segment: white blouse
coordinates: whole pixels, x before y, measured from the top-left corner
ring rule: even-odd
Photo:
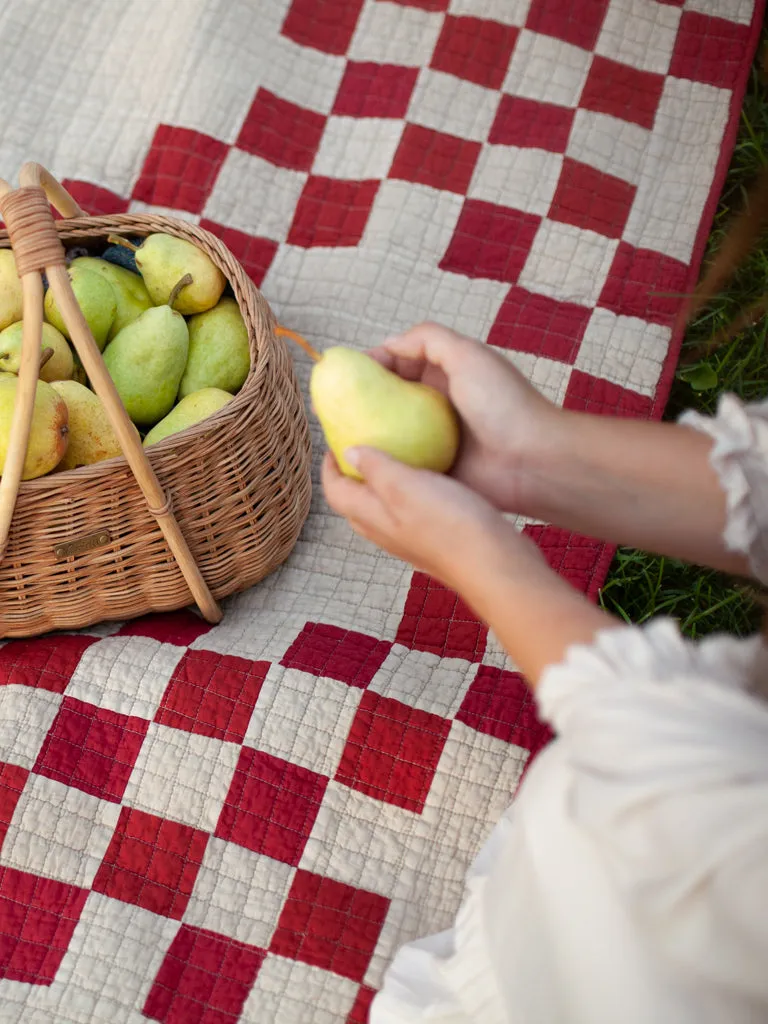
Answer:
[[[465,899],[452,929],[405,946],[396,956],[373,1003],[370,1024],[722,1024],[768,1021],[768,706],[759,695],[760,680],[768,680],[768,652],[759,639],[709,638],[695,645],[681,637],[673,621],[660,619],[643,628],[621,627],[603,632],[592,645],[572,647],[562,664],[549,668],[537,691],[540,713],[558,735],[532,766],[518,794],[468,872]],[[726,546],[747,555],[758,579],[768,584],[768,403],[746,407],[727,395],[713,420],[689,412],[681,422],[714,438],[711,461],[727,494]]]

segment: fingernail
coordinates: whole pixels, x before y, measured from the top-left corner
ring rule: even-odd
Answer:
[[[345,450],[344,455],[345,460],[355,469],[359,469],[360,457],[360,452],[359,448],[353,448],[355,447]]]

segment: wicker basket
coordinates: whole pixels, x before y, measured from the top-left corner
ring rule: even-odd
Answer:
[[[0,488],[0,637],[20,637],[179,608],[195,602],[209,622],[221,618],[216,600],[255,584],[282,563],[293,548],[308,512],[310,497],[310,439],[304,406],[285,341],[275,335],[276,324],[269,306],[226,247],[217,238],[189,223],[159,216],[127,215],[87,218],[63,189],[39,165],[25,165],[20,176],[23,187],[14,192],[0,181],[0,211],[9,229],[0,231],[0,248],[13,244],[24,293],[24,338],[18,397],[8,458]],[[42,288],[40,272],[44,267],[66,319],[67,280],[61,242],[96,247],[111,233],[139,236],[162,231],[191,241],[205,251],[228,279],[249,331],[252,370],[234,401],[208,419],[145,450],[120,401],[84,320],[68,324],[77,352],[119,435],[125,456],[26,482],[18,483],[29,431],[28,423],[39,365]],[[66,218],[54,223],[47,200],[52,202]],[[80,315],[70,289],[74,321]]]

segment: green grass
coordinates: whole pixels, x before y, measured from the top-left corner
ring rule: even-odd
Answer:
[[[757,628],[761,613],[749,584],[667,558],[659,558],[634,549],[620,548],[600,597],[603,607],[629,621],[641,623],[656,615],[669,615],[679,620],[684,633],[695,638],[719,630],[743,636]],[[768,317],[710,356],[705,364],[714,371],[715,387],[696,392],[679,369],[664,418],[673,420],[685,409],[695,409],[708,414],[714,413],[719,395],[728,391],[750,401],[768,396]],[[761,167],[768,163],[768,89],[754,64],[742,112],[739,136],[708,244],[708,253],[717,247],[732,213],[741,206],[745,191]],[[768,292],[768,242],[766,238],[723,293],[689,326],[682,352],[710,340],[720,328],[731,322],[737,312]]]

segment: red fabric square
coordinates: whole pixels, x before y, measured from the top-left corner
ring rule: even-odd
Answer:
[[[405,117],[418,74],[418,68],[349,61],[347,65],[337,94],[332,113],[345,116],[401,119]]]
[[[0,761],[0,850],[28,775],[29,771],[16,765]]]
[[[206,832],[138,810],[123,807],[111,841],[92,886],[93,890],[112,898],[136,905],[157,914],[180,920],[187,906],[202,860],[209,836]]]
[[[504,94],[501,99],[489,137],[489,142],[493,144],[510,145],[522,148],[536,148],[558,153],[565,153],[575,114],[575,110],[529,99]]]
[[[150,204],[181,209],[197,214],[201,213],[214,185],[229,148],[224,142],[191,129],[160,124],[157,128],[141,173],[133,191],[133,198]]]
[[[236,1024],[267,952],[214,932],[183,924],[168,949],[143,1008],[144,1017],[167,1024]]]
[[[147,731],[149,723],[144,719],[121,714],[69,697],[65,697],[39,752],[33,772],[78,789],[104,800],[120,803]]]
[[[187,650],[174,671],[155,717],[157,723],[229,742],[242,743],[255,705],[270,663],[265,661],[254,662],[237,657],[204,650]]]
[[[298,865],[324,796],[328,779],[311,771],[261,751],[243,747],[215,833],[218,837],[291,865]]]
[[[694,11],[686,11],[682,14],[669,71],[672,76],[696,81],[731,90],[738,80],[743,64],[743,56],[749,45],[750,29],[748,25],[743,25]]]
[[[402,137],[395,155],[389,177],[409,181],[460,194],[466,194],[481,148],[481,144],[412,124],[406,124]]]
[[[472,728],[508,743],[517,745],[529,751],[537,750],[546,731],[546,727],[537,716],[535,702],[522,675],[481,664],[456,716],[457,720]]]
[[[524,267],[541,221],[539,216],[476,199],[466,199],[448,248],[439,265],[441,269],[471,277],[513,282],[517,280]]]
[[[236,144],[240,149],[264,159],[275,165],[301,171],[309,171],[319,146],[327,119],[322,115],[294,104],[260,87],[243,124]]]
[[[575,303],[562,302],[539,294],[529,292],[519,287],[513,287],[502,304],[487,339],[490,344],[508,349],[528,352],[569,363],[574,362],[591,315],[591,310]]]
[[[598,304],[618,314],[637,317],[660,324],[671,325],[677,315],[682,303],[682,295],[686,290],[689,269],[686,264],[654,251],[636,248],[621,240]]]
[[[417,571],[413,574],[402,618],[396,636],[396,642],[415,650],[420,650],[446,657],[458,657],[473,662],[481,661],[485,650],[488,630],[456,593],[424,573]]]
[[[66,952],[88,896],[88,891],[74,886],[6,867],[0,867],[0,978],[29,984],[50,985]]]
[[[336,247],[357,245],[363,235],[380,182],[376,180],[360,181],[350,181],[314,176],[310,176],[299,199],[287,240],[288,244],[307,247],[320,246]]]
[[[283,34],[297,43],[331,54],[345,55],[353,35],[364,0],[293,0],[281,30]]]
[[[571,374],[563,404],[564,408],[579,411],[586,411],[591,413],[642,419],[648,419],[651,413],[652,403],[651,399],[607,381],[574,369]]]
[[[370,796],[417,813],[422,812],[450,727],[450,722],[442,717],[410,707],[392,699],[383,697],[371,691],[365,691],[353,722],[335,780]]]
[[[576,588],[585,593],[591,592],[596,572],[604,550],[604,544],[600,541],[551,526],[527,525],[523,531],[537,543],[552,569],[568,581]]]
[[[80,635],[51,635],[31,640],[13,640],[0,648],[0,685],[23,685],[47,690],[60,694],[64,692],[85,650],[96,642],[96,638]]]
[[[529,30],[552,36],[587,50],[592,50],[597,40],[610,0],[532,0],[526,24]]]
[[[504,81],[512,52],[520,29],[493,21],[472,17],[456,17],[448,15],[445,19],[430,64],[432,68],[492,89],[499,89]]]
[[[380,895],[299,869],[296,874],[271,943],[270,952],[328,970],[356,981],[362,981],[374,950],[389,906],[389,900]]]
[[[664,76],[636,69],[601,56],[595,56],[579,102],[582,108],[610,115],[639,125],[648,129],[652,128],[664,83]]]
[[[150,638],[166,643],[186,647],[211,629],[211,625],[207,623],[198,615],[187,609],[175,612],[148,615],[123,624],[116,635],[125,636],[138,636]]]
[[[346,1020],[345,1024],[368,1024],[370,1007],[376,994],[375,990],[366,986],[361,986],[358,991],[355,1002]]]
[[[278,243],[270,239],[254,236],[203,218],[200,223],[200,227],[214,234],[224,242],[246,271],[256,286],[260,287],[278,249]]]
[[[284,667],[297,669],[317,676],[335,679],[355,687],[364,688],[368,686],[388,655],[392,645],[386,641],[334,626],[307,622],[302,631],[287,651],[280,663]]]
[[[95,216],[108,215],[127,212],[129,205],[129,200],[105,188],[86,181],[67,179],[62,179],[62,185],[88,215]]]
[[[560,179],[549,213],[550,219],[592,231],[611,238],[620,238],[629,215],[636,191],[636,187],[619,178],[602,172],[586,164],[567,158],[563,162]]]

